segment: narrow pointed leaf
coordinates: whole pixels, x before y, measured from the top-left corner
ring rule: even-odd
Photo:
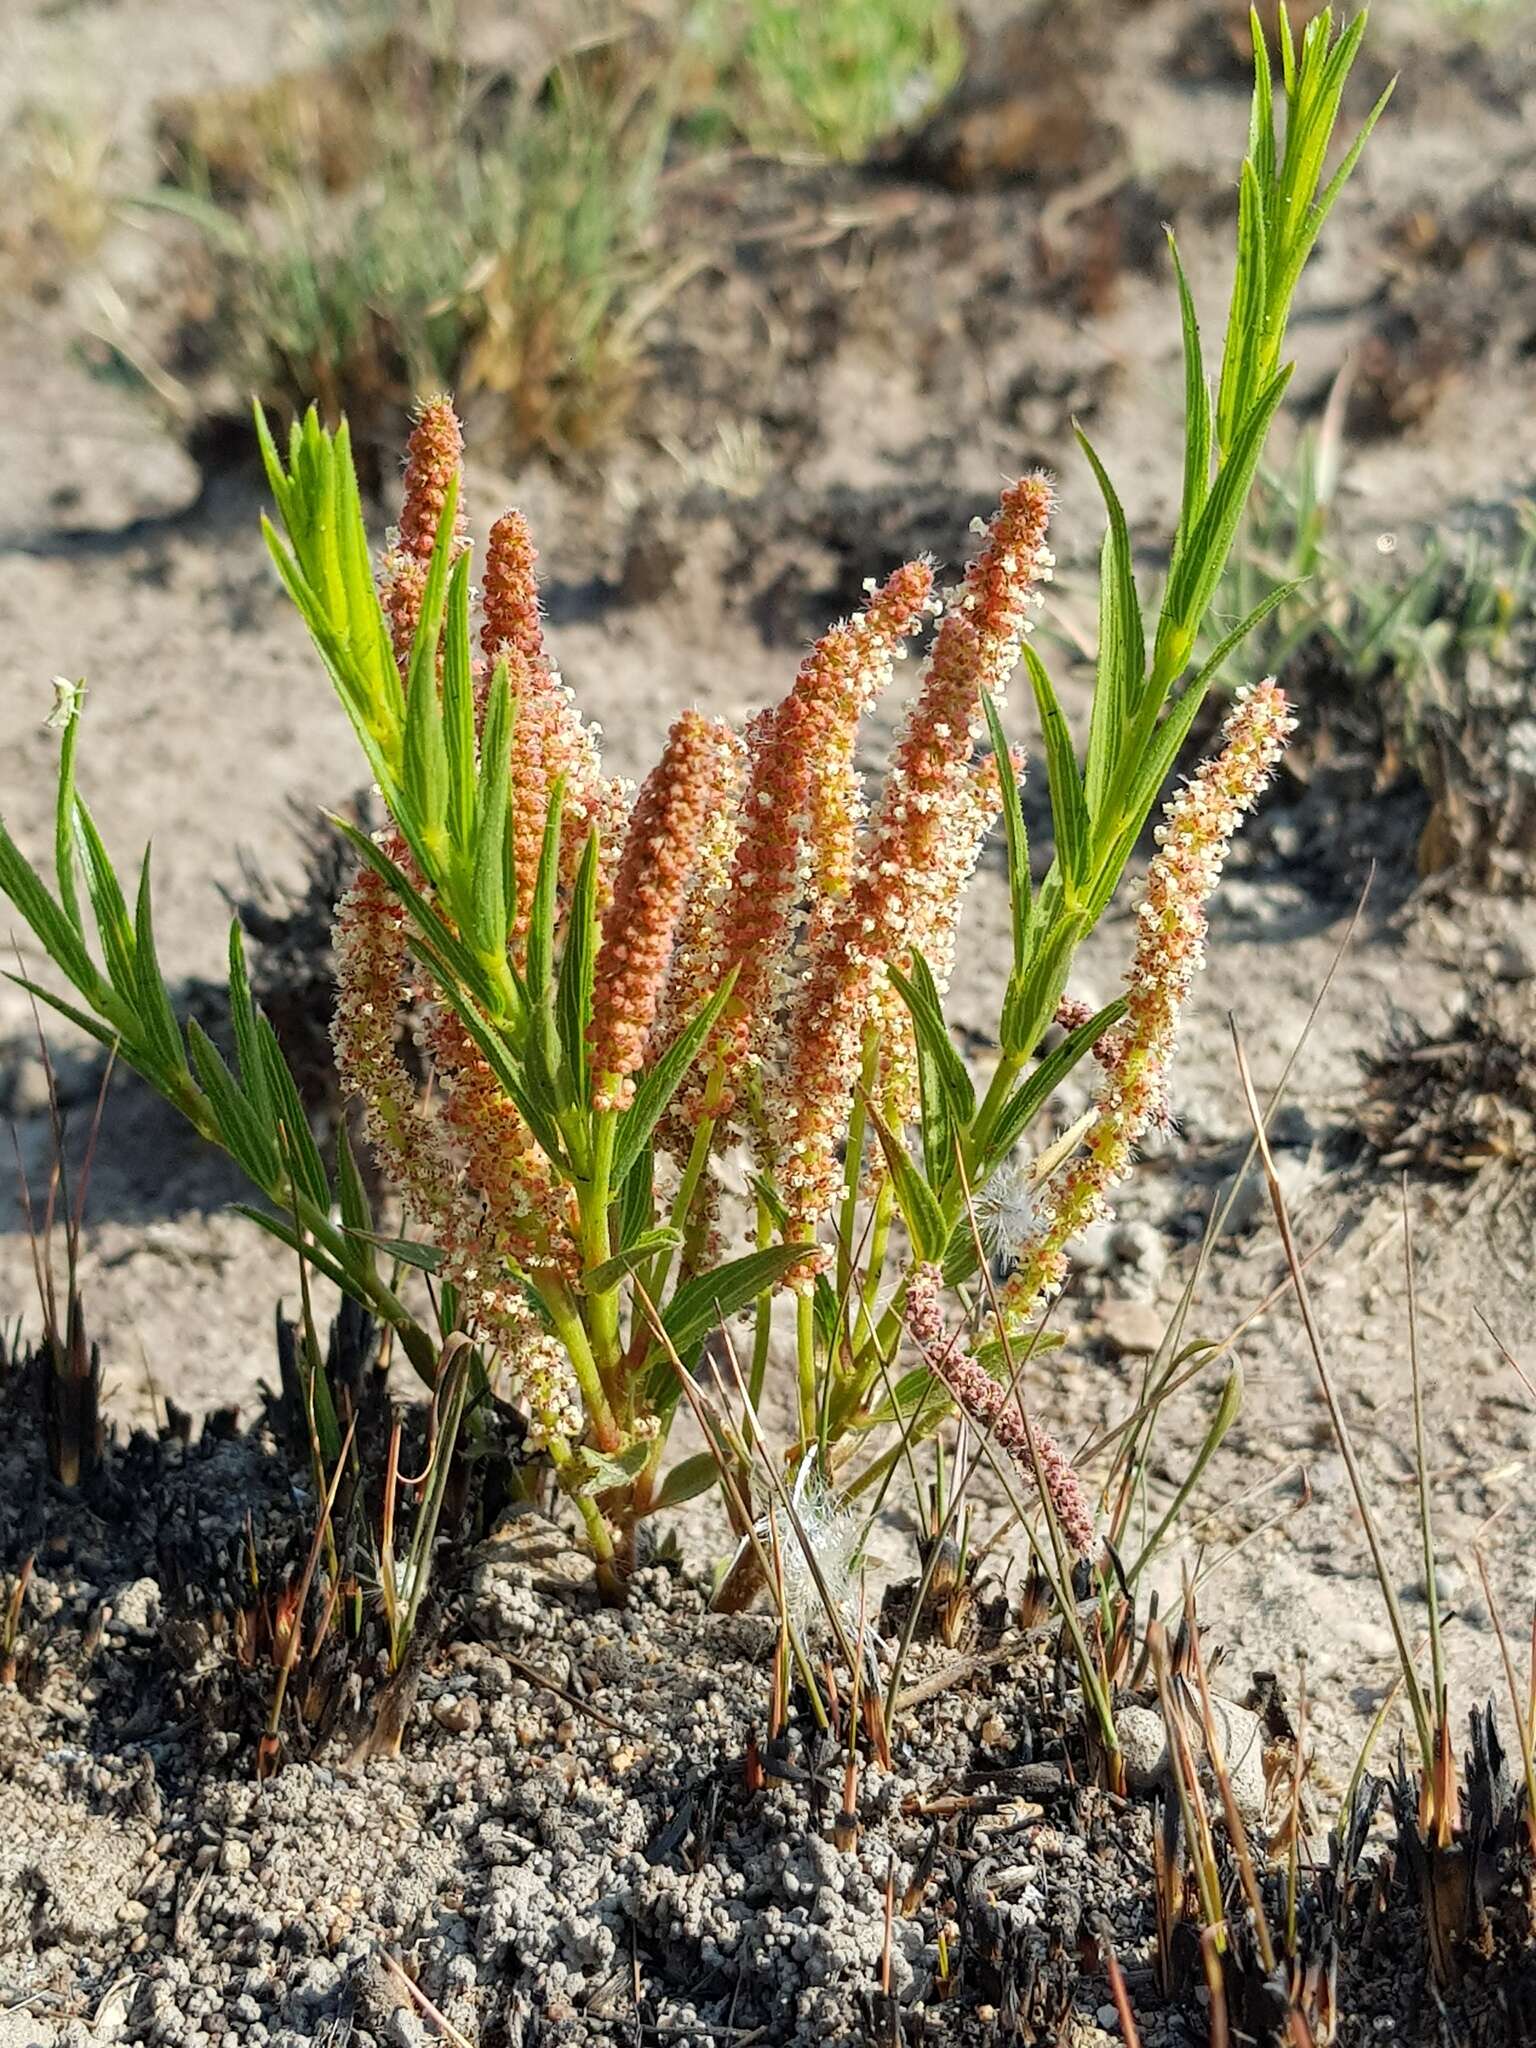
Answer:
[[[571,897],[558,982],[557,1019],[562,1050],[569,1067],[575,1102],[587,1107],[590,1087],[588,1033],[592,1019],[595,964],[598,939],[597,894],[599,843],[595,830],[587,838]]]
[[[719,1480],[719,1466],[715,1453],[704,1451],[682,1460],[668,1472],[649,1510],[654,1513],[679,1506],[709,1491]]]
[[[547,811],[531,908],[526,945],[526,976],[531,1000],[536,1006],[545,1003],[552,994],[554,936],[565,788],[564,777],[557,777],[551,790]]]
[[[1027,956],[1032,905],[1032,881],[1029,863],[1029,851],[1018,779],[994,695],[985,691],[980,694],[991,746],[998,768],[1009,878],[1011,928],[1015,972],[1021,971]]]
[[[134,955],[135,1005],[146,1039],[170,1072],[186,1069],[186,1059],[171,1002],[159,966],[153,924],[150,849],[145,850],[136,902]]]
[[[256,1013],[250,991],[244,954],[243,933],[239,918],[231,920],[228,947],[228,997],[239,1065],[241,1087],[263,1127],[270,1129],[274,1121],[272,1099],[256,1026]]]
[[[134,962],[134,935],[126,903],[108,853],[85,803],[77,795],[75,809],[77,834],[83,857],[88,892],[94,912],[103,955],[116,994],[137,1014]]]
[[[683,1243],[683,1232],[669,1226],[644,1231],[620,1251],[582,1276],[582,1291],[589,1295],[606,1293],[632,1272],[657,1254],[675,1249]]]
[[[1168,239],[1179,295],[1185,371],[1185,460],[1180,516],[1173,554],[1174,563],[1181,556],[1202,513],[1209,487],[1213,432],[1210,394],[1205,371],[1199,326],[1193,297],[1171,230]]]
[[[442,671],[442,724],[448,783],[447,825],[450,842],[455,849],[468,849],[471,845],[476,789],[475,728],[469,610],[470,555],[467,549],[455,563],[449,585],[445,619]]]
[[[613,1170],[615,1181],[623,1180],[703,1047],[728,1002],[736,979],[734,969],[716,992],[677,1035],[667,1049],[639,1081],[634,1098],[619,1120]]]
[[[263,1128],[220,1055],[194,1017],[188,1024],[188,1040],[196,1076],[213,1112],[221,1142],[254,1183],[265,1190],[274,1187],[279,1175],[279,1155],[270,1133]]]
[[[78,991],[95,1005],[105,1008],[111,994],[88,952],[82,938],[25,858],[0,822],[0,891],[15,907],[45,951]]]
[[[654,1211],[655,1160],[652,1149],[647,1143],[639,1149],[620,1185],[618,1228],[618,1241],[621,1247],[627,1247],[651,1228]]]
[[[74,820],[75,786],[74,766],[80,719],[78,709],[73,709],[68,717],[62,738],[55,810],[55,867],[60,906],[67,921],[83,941],[83,927],[76,888]]]
[[[331,1209],[331,1189],[308,1118],[276,1036],[267,1018],[257,1013],[257,1037],[269,1089],[282,1131],[281,1146],[284,1160],[300,1191],[321,1213]]]
[[[475,805],[470,939],[477,953],[489,959],[504,949],[515,906],[507,886],[505,848],[509,834],[511,706],[505,662],[498,663],[492,683],[482,731],[479,782]]]
[[[899,1134],[894,1132],[871,1103],[868,1113],[879,1138],[891,1176],[893,1190],[918,1258],[923,1261],[935,1260],[941,1256],[949,1232],[939,1200],[913,1162]]]
[[[1039,711],[1046,755],[1056,854],[1070,891],[1074,893],[1086,876],[1089,851],[1089,818],[1069,730],[1047,670],[1033,648],[1026,643],[1023,652]]]
[[[977,1179],[983,1183],[1006,1157],[1030,1123],[1101,1036],[1121,1019],[1126,1009],[1126,999],[1120,996],[1067,1036],[1037,1066],[1009,1100],[989,1137],[986,1160],[977,1168]]]
[[[231,1206],[234,1213],[244,1216],[269,1235],[304,1258],[308,1264],[342,1292],[358,1300],[365,1306],[372,1306],[355,1278],[309,1235],[298,1232],[290,1219],[250,1204],[236,1203]]]
[[[393,1261],[435,1276],[441,1271],[446,1255],[441,1248],[419,1240],[378,1234],[369,1229],[349,1226],[349,1234],[365,1241],[369,1247]]]
[[[662,1313],[662,1324],[683,1365],[691,1368],[711,1331],[777,1284],[795,1265],[805,1262],[806,1247],[802,1245],[778,1245],[756,1250],[684,1282]]]

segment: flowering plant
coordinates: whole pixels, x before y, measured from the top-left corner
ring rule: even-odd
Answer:
[[[1061,1288],[1069,1240],[1099,1214],[1166,1101],[1166,1065],[1224,851],[1282,748],[1292,720],[1272,682],[1238,693],[1218,753],[1168,805],[1142,898],[1127,994],[1089,1016],[1067,994],[1076,950],[1110,904],[1212,681],[1281,590],[1189,669],[1289,372],[1280,362],[1289,304],[1304,261],[1371,123],[1325,186],[1323,164],[1363,20],[1336,36],[1325,11],[1295,46],[1281,13],[1286,137],[1276,145],[1268,53],[1256,21],[1254,122],[1240,189],[1236,277],[1214,403],[1189,290],[1175,252],[1186,374],[1186,454],[1180,512],[1159,607],[1144,618],[1123,507],[1085,440],[1106,510],[1096,683],[1083,759],[1029,631],[1050,574],[1051,483],[1035,474],[1008,485],[958,586],[943,591],[929,562],[906,563],[809,651],[787,696],[744,730],[686,708],[637,794],[612,779],[545,646],[529,532],[515,512],[492,527],[477,599],[460,510],[460,430],[447,399],[428,402],[412,435],[401,517],[376,576],[344,424],[331,434],[310,413],[282,452],[257,418],[277,518],[268,546],[352,723],[389,817],[377,836],[340,821],[359,863],[337,915],[336,1058],[407,1217],[403,1235],[381,1238],[345,1140],[328,1175],[273,1032],[250,1000],[237,931],[229,949],[235,1065],[174,1012],[156,961],[147,856],[132,912],[74,780],[77,715],[64,725],[53,894],[0,833],[0,881],[79,1000],[36,991],[130,1062],[241,1164],[271,1204],[250,1214],[384,1320],[455,1418],[467,1383],[439,1384],[467,1355],[477,1395],[514,1404],[578,1510],[605,1578],[618,1585],[643,1519],[721,1477],[744,1536],[775,1295],[794,1299],[797,1471],[846,1496],[878,1480],[902,1444],[860,1462],[874,1433],[930,1434],[955,1400],[1044,1482],[1071,1544],[1091,1549],[1094,1519],[1068,1462],[1042,1430],[1012,1425],[997,1358]],[[1013,948],[992,1075],[979,1091],[942,1017],[958,906],[986,833],[1000,817],[1007,848]],[[669,1427],[717,1326],[749,1307],[756,1318],[750,1358],[726,1397],[699,1406],[712,1451],[662,1472]],[[1041,727],[1055,847],[1037,884],[1002,716],[1005,685],[1022,659]],[[932,633],[926,663],[880,793],[868,807],[854,760],[859,723],[919,636]],[[1030,1158],[1017,1158],[1066,1075],[1092,1053],[1103,1077],[1089,1118]],[[751,1152],[753,1209],[745,1244],[722,1246],[717,1163],[735,1145]],[[435,1274],[436,1336],[398,1290],[402,1263]],[[417,1016],[432,1081],[424,1095],[397,1046],[405,1012]],[[986,1235],[1015,1269],[992,1313]],[[78,897],[83,873],[104,965],[95,964]],[[923,1362],[892,1378],[908,1333]]]

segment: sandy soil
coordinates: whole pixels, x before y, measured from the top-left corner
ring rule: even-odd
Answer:
[[[1072,24],[1033,31],[1047,58],[1032,76],[1083,75],[1101,122],[1094,142],[1057,174],[950,192],[913,161],[855,174],[740,167],[679,179],[669,201],[673,233],[708,260],[656,321],[654,382],[628,437],[596,472],[502,477],[471,456],[476,520],[515,498],[535,519],[561,663],[624,771],[642,769],[679,704],[740,714],[782,687],[807,636],[914,545],[954,562],[1002,476],[1043,460],[1060,473],[1061,629],[1092,625],[1084,585],[1100,536],[1093,489],[1069,431],[1081,417],[1115,474],[1152,574],[1177,475],[1178,322],[1156,222],[1174,221],[1210,331],[1218,324],[1245,88],[1234,70],[1191,75],[1196,6],[1166,0],[1116,13],[1110,36]],[[151,400],[87,370],[74,341],[121,303],[131,332],[156,338],[157,243],[131,221],[51,301],[14,304],[0,367],[1,760],[6,821],[29,852],[48,847],[55,738],[44,726],[54,674],[89,678],[82,779],[108,842],[125,862],[153,838],[161,950],[175,977],[216,976],[242,851],[281,879],[298,872],[289,801],[309,811],[356,786],[351,738],[261,555],[256,477],[239,465],[200,472]],[[1247,1140],[1227,1018],[1234,1015],[1261,1091],[1279,1079],[1377,856],[1372,897],[1293,1079],[1284,1155],[1304,1242],[1327,1242],[1312,1271],[1319,1313],[1403,1585],[1415,1583],[1400,1187],[1359,1152],[1362,1063],[1410,1022],[1438,1034],[1495,971],[1514,980],[1536,973],[1536,920],[1528,901],[1415,885],[1416,795],[1307,790],[1283,787],[1224,892],[1181,1058],[1178,1138],[1149,1163],[1121,1213],[1153,1229],[1120,1238],[1077,1292],[1078,1342],[1052,1366],[1047,1412],[1075,1439],[1123,1413],[1136,1394],[1136,1298],[1174,1301],[1203,1211]],[[1295,329],[1295,418],[1314,416],[1345,353],[1396,336],[1382,388],[1413,385],[1408,425],[1352,436],[1340,518],[1367,566],[1378,534],[1499,519],[1536,476],[1535,47],[1513,16],[1496,47],[1431,7],[1382,7],[1356,105],[1401,63],[1404,85],[1320,249]],[[1335,1768],[1390,1678],[1390,1643],[1294,1309],[1284,1303],[1240,1338],[1246,1405],[1164,1576],[1202,1559],[1202,1607],[1239,1668],[1306,1669]],[[1480,1532],[1516,1632],[1529,1605],[1536,1416],[1472,1309],[1535,1367],[1528,1162],[1492,1166],[1471,1183],[1410,1176],[1423,1350],[1457,1693],[1469,1702],[1501,1681],[1470,1547]],[[129,1082],[114,1088],[92,1186],[82,1277],[119,1415],[143,1419],[164,1395],[195,1409],[250,1400],[271,1366],[271,1312],[295,1281],[282,1255],[221,1209],[239,1190]],[[268,3],[204,9],[13,0],[0,31],[0,108],[86,80],[111,117],[128,179],[148,177],[147,123],[159,96],[267,74],[305,47],[293,14]],[[1220,1338],[1277,1284],[1279,1248],[1252,1201],[1207,1274],[1190,1331]],[[971,1047],[987,1044],[1005,899],[995,861],[976,890],[962,942],[954,1012]],[[24,1002],[0,990],[8,1101],[34,1178],[48,1145]],[[9,1189],[0,1190],[0,1317],[32,1316],[30,1256]],[[1107,997],[1129,949],[1124,917],[1109,920],[1084,959],[1085,988]],[[1168,1421],[1166,1474],[1202,1435],[1214,1390],[1199,1381]],[[759,436],[761,463],[716,489],[723,428]],[[77,1128],[87,1120],[93,1070],[66,1058]],[[1081,667],[1065,675],[1069,710],[1087,703]]]

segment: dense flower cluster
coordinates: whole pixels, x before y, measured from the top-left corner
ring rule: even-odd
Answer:
[[[581,1433],[579,1392],[564,1351],[544,1331],[507,1264],[561,1272],[575,1261],[566,1194],[554,1182],[546,1159],[438,989],[411,962],[406,915],[384,883],[366,866],[358,871],[339,903],[335,930],[338,994],[333,1035],[341,1078],[363,1103],[368,1138],[400,1190],[411,1218],[443,1252],[443,1273],[461,1289],[470,1323],[490,1340],[500,1371],[530,1407],[535,1438]],[[428,565],[448,493],[460,473],[463,437],[449,401],[437,398],[426,403],[410,439],[400,520],[380,567],[380,595],[403,673],[415,632]],[[517,516],[502,524],[488,574],[490,604],[481,641],[497,648],[508,643],[531,677],[567,703],[543,660],[531,543]],[[420,1028],[438,1085],[429,1105],[397,1048],[403,1017],[418,1004],[425,1008]],[[518,848],[521,901],[530,894],[547,800],[546,782],[531,843]],[[410,854],[398,832],[388,834],[383,851],[410,872]]]
[[[463,450],[462,431],[450,399],[438,395],[424,402],[408,444],[403,501],[399,525],[391,536],[382,567],[381,594],[397,660],[404,669],[420,617],[424,590],[437,530],[450,489],[461,471]],[[465,521],[460,507],[455,522],[459,546],[464,544]]]
[[[722,916],[740,829],[741,804],[748,752],[742,737],[718,721],[712,728],[718,755],[719,798],[702,832],[683,910],[677,925],[670,966],[651,1034],[650,1058],[658,1056],[720,986],[726,971]],[[680,1160],[688,1155],[696,1122],[711,1104],[710,1075],[697,1065],[657,1130],[657,1143]]]
[[[1047,1430],[1026,1420],[1020,1404],[1010,1402],[1007,1391],[946,1329],[942,1306],[943,1277],[937,1265],[915,1267],[909,1280],[906,1304],[906,1327],[928,1363],[941,1376],[967,1418],[1006,1453],[1032,1488],[1036,1481],[1031,1439],[1061,1532],[1079,1556],[1091,1557],[1096,1547],[1095,1518],[1083,1483],[1060,1444]]]
[[[405,912],[383,881],[369,867],[360,866],[338,904],[333,935],[338,992],[331,1033],[342,1081],[363,1103],[367,1140],[423,1223],[434,1228],[451,1201],[452,1183],[418,1103],[417,1085],[397,1048],[400,1016],[415,1000]],[[403,839],[393,832],[383,841],[383,850],[396,861],[407,857]]]
[[[1038,1227],[1022,1249],[1005,1297],[1010,1312],[1026,1320],[1040,1312],[1058,1292],[1067,1274],[1066,1245],[1106,1212],[1110,1190],[1128,1174],[1140,1138],[1168,1114],[1167,1078],[1182,1008],[1194,976],[1203,967],[1207,901],[1216,885],[1236,828],[1263,790],[1295,724],[1283,692],[1271,680],[1241,690],[1223,726],[1223,745],[1168,802],[1137,914],[1137,949],[1128,976],[1127,1012],[1121,1025],[1100,1048],[1104,1077],[1083,1149],[1046,1192]]]
[[[597,828],[604,857],[600,878],[605,902],[631,798],[627,784],[603,775],[598,747],[599,731],[580,718],[572,693],[546,654],[536,575],[537,554],[524,515],[512,510],[497,520],[491,529],[481,593],[481,706],[498,662],[505,664],[515,718],[509,774],[515,869],[520,885],[513,926],[515,954],[526,936],[532,893],[551,795],[557,780],[564,781],[562,872],[567,883],[574,877],[588,833]]]
[[[921,949],[942,989],[948,982],[958,901],[999,803],[995,763],[980,771],[972,764],[985,695],[999,696],[1016,665],[1053,560],[1045,542],[1053,495],[1045,477],[1030,475],[1007,490],[983,547],[945,611],[924,681],[906,723],[847,898],[814,932],[802,976],[792,1000],[785,1054],[770,1095],[770,1139],[783,1195],[800,1226],[812,1224],[833,1201],[838,1185],[837,1151],[870,1030],[879,1028],[882,1044],[881,1097],[898,1122],[910,1112],[912,1076],[909,1024],[884,971]]]
[[[590,1043],[598,1107],[623,1108],[634,1091],[631,1078],[643,1065],[670,964],[675,933],[686,902],[709,821],[719,805],[726,761],[725,728],[691,709],[674,722],[661,759],[639,792],[616,874],[596,970]]]
[[[797,908],[809,876],[815,874],[832,903],[848,887],[861,807],[852,765],[855,734],[862,714],[888,684],[907,637],[921,630],[931,603],[932,572],[926,562],[906,564],[870,594],[866,609],[831,629],[810,651],[786,700],[753,721],[746,734],[749,766],[728,890],[721,914],[721,961],[738,974],[719,1051],[732,1082],[739,1085],[750,1062],[761,1060],[782,990]]]
[[[370,867],[357,873],[339,904],[334,935],[338,993],[332,1032],[339,1073],[363,1104],[368,1141],[400,1190],[412,1220],[443,1253],[445,1275],[461,1288],[471,1324],[490,1339],[502,1374],[529,1403],[535,1434],[580,1432],[580,1399],[568,1359],[543,1331],[521,1291],[509,1281],[504,1258],[534,1254],[550,1262],[567,1238],[548,1211],[552,1191],[544,1161],[528,1159],[530,1140],[467,1044],[453,1014],[440,1006],[429,1014],[427,1033],[441,1074],[462,1084],[445,1088],[438,1116],[428,1115],[397,1045],[401,1013],[432,988],[413,982],[405,918],[396,900]],[[390,834],[383,849],[398,861],[409,857],[398,835]],[[531,1197],[544,1194],[546,1211],[540,1216]]]
[[[481,595],[482,614],[481,647],[488,663],[493,663],[502,653],[515,653],[531,666],[544,661],[544,638],[536,572],[538,557],[526,519],[515,509],[496,519],[490,530]]]

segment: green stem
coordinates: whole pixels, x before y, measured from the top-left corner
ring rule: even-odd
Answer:
[[[857,1206],[867,1127],[867,1100],[877,1081],[879,1040],[875,1028],[866,1029],[863,1045],[860,1084],[854,1095],[845,1154],[845,1189],[837,1235],[837,1287],[839,1299],[847,1298],[852,1288],[852,1265]]]
[[[809,1288],[796,1294],[797,1377],[801,1445],[808,1448],[815,1439],[817,1431],[817,1420],[814,1301]]]
[[[435,1385],[438,1350],[428,1331],[415,1319],[391,1288],[370,1267],[358,1263],[358,1245],[333,1225],[328,1215],[301,1192],[274,1187],[261,1190],[276,1209],[292,1214],[296,1208],[300,1224],[346,1276],[348,1286],[394,1330],[413,1368],[428,1387]]]
[[[768,1290],[758,1295],[754,1307],[754,1324],[753,1345],[748,1384],[749,1397],[753,1414],[759,1413],[771,1345],[773,1292]],[[774,1220],[766,1204],[760,1197],[757,1203],[755,1246],[761,1251],[773,1242]],[[752,1442],[750,1420],[744,1417],[743,1433],[748,1445]]]
[[[594,1121],[592,1177],[580,1197],[583,1256],[588,1271],[605,1263],[611,1255],[609,1216],[613,1160],[617,1134],[617,1112],[599,1112]],[[617,1284],[587,1297],[587,1314],[593,1352],[600,1370],[609,1371],[617,1366],[621,1350],[619,1320],[620,1288]]]
[[[670,1228],[684,1234],[711,1153],[716,1125],[714,1116],[704,1115],[695,1127],[688,1160],[673,1202],[669,1218]],[[645,1285],[648,1298],[659,1307],[670,1280],[676,1248],[669,1248],[658,1254],[653,1262]]]
[[[433,1548],[470,1384],[469,1365],[449,1356],[441,1369],[454,1375],[445,1409],[441,1414],[427,1494],[417,1518],[408,1555],[409,1592],[397,1637],[392,1645],[391,1664],[396,1670],[412,1639],[420,1606],[429,1583]]]
[[[882,1179],[876,1194],[865,1275],[861,1297],[863,1321],[872,1328],[874,1321],[874,1307],[878,1297],[895,1210],[894,1188],[887,1175]]]
[[[597,1504],[590,1496],[574,1493],[573,1497],[596,1560],[599,1580],[606,1594],[616,1598],[622,1594],[613,1535]],[[552,1432],[546,1439],[549,1458],[558,1478],[564,1480],[575,1462],[575,1453],[567,1440]]]
[[[992,1128],[1013,1091],[1013,1087],[1025,1063],[1026,1054],[1017,1052],[1004,1052],[1000,1057],[982,1104],[972,1122],[966,1149],[969,1166],[984,1153]]]
[[[551,1281],[538,1290],[569,1358],[579,1386],[599,1450],[610,1452],[619,1449],[621,1437],[586,1328],[568,1289],[560,1281]]]

